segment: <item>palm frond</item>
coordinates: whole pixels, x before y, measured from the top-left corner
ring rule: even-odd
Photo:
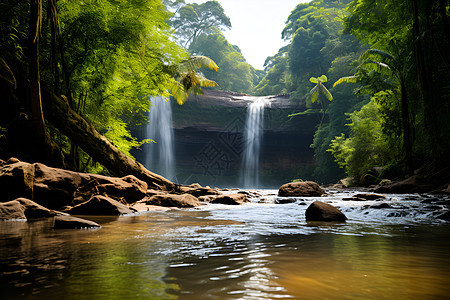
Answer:
[[[214,70],[217,71],[218,67],[216,63],[211,59],[205,56],[192,56],[186,60],[181,63],[181,64],[186,66],[189,72],[190,71],[195,70],[204,67],[208,69]]]
[[[312,103],[316,103],[314,102],[318,99],[319,95],[319,84],[315,86],[310,92],[309,96]]]
[[[326,87],[320,82],[319,81],[319,85],[320,93],[325,96],[327,100],[332,101],[333,97],[332,95]]]
[[[393,71],[393,69],[389,65],[382,62],[371,60],[367,60],[363,62],[358,66],[358,69],[363,69],[370,72],[370,71],[374,71],[379,73],[383,75],[391,75]]]
[[[9,83],[14,89],[17,87],[17,83],[13,73],[6,62],[0,57],[0,78],[3,79]]]
[[[303,115],[318,114],[322,113],[322,109],[309,109],[307,110],[302,112],[294,113],[287,116],[289,117],[293,117],[301,115]]]
[[[327,80],[328,80],[326,75],[323,75],[319,77],[318,76],[317,80],[323,83],[327,82]]]
[[[396,66],[397,65],[397,61],[395,57],[388,53],[384,51],[377,49],[368,49],[361,55],[360,60],[362,62],[374,58],[378,61],[383,63],[391,67],[392,68]]]
[[[333,85],[333,87],[334,87],[340,84],[345,82],[346,83],[358,83],[360,78],[358,77],[360,76],[348,76],[346,77],[342,77],[337,80]]]

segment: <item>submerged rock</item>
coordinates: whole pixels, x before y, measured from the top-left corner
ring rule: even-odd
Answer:
[[[305,213],[306,221],[311,221],[332,222],[344,222],[348,219],[342,212],[333,206],[319,201],[315,201],[307,208]]]
[[[361,198],[367,200],[373,200],[384,199],[387,197],[384,195],[372,193],[359,193],[357,194],[356,194],[352,197]]]
[[[351,197],[342,198],[343,201],[366,201],[377,200],[381,200],[386,198],[386,196],[380,194],[368,193],[358,193],[360,194],[356,194]]]
[[[59,215],[61,216],[56,216],[54,219],[54,224],[53,228],[58,229],[72,229],[91,228],[100,228],[101,226],[95,222],[88,220],[71,216],[67,216]]]
[[[439,219],[447,221],[450,221],[450,211],[448,211],[444,213],[436,217]]]
[[[184,194],[180,195],[172,194],[168,194],[164,195],[156,195],[142,201],[149,205],[163,206],[166,207],[174,207],[185,208],[196,207],[202,204],[199,199],[190,194]]]
[[[275,200],[275,204],[288,204],[297,202],[297,199],[293,198],[276,198]]]
[[[224,195],[216,197],[211,203],[216,204],[235,205],[240,205],[247,202],[250,202],[247,198],[245,194],[227,194],[229,195]]]
[[[382,203],[380,204],[375,204],[371,206],[370,207],[370,208],[375,209],[384,209],[393,208],[387,203]]]
[[[278,196],[283,197],[312,197],[324,195],[325,191],[316,183],[311,181],[306,181],[302,182],[298,182],[288,183],[281,186],[278,192]]]
[[[96,195],[91,197],[88,201],[77,205],[67,211],[72,215],[117,215],[130,214],[136,212],[136,210],[125,205],[113,199],[100,195]]]

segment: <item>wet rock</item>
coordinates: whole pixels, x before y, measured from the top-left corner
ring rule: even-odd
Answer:
[[[201,205],[199,199],[190,194],[184,194],[180,195],[172,194],[168,194],[164,195],[155,195],[144,201],[146,204],[151,205],[161,206],[168,207],[174,207],[185,208],[196,207]]]
[[[419,203],[428,204],[429,204],[433,202],[433,199],[426,199],[424,200],[423,200]]]
[[[450,211],[448,211],[444,213],[436,217],[439,219],[447,221],[450,221]]]
[[[305,181],[303,182],[298,182],[288,183],[281,186],[278,192],[278,196],[283,197],[309,197],[320,196],[326,193],[317,183],[310,181]]]
[[[393,208],[387,203],[382,203],[380,204],[375,204],[371,206],[370,207],[370,208],[375,209],[386,209]]]
[[[275,204],[286,204],[293,203],[297,202],[297,199],[293,198],[276,198],[275,200]]]
[[[393,212],[388,214],[387,217],[404,217],[408,215],[409,213],[405,211],[402,211],[398,212]]]
[[[418,175],[414,175],[404,180],[381,186],[376,187],[373,191],[377,193],[415,193],[428,192],[435,189],[434,185],[428,182],[419,176]]]
[[[148,197],[150,197],[156,195],[161,195],[168,194],[168,192],[160,190],[156,190],[151,189],[147,190],[146,195]]]
[[[198,197],[199,201],[203,202],[208,203],[212,202],[216,197],[217,196],[208,195],[204,195],[206,196],[202,196]]]
[[[24,198],[17,198],[15,200],[3,203],[0,203],[0,219],[6,220],[9,219],[32,219],[45,218],[52,217],[61,213],[48,209],[28,199]]]
[[[22,205],[17,201],[8,201],[10,202],[0,203],[0,220],[13,220],[17,219],[18,220],[23,219],[21,220],[26,219]]]
[[[427,205],[429,206],[425,206],[424,209],[431,210],[441,210],[442,208],[441,206],[435,205]]]
[[[104,196],[98,195],[93,196],[87,201],[83,203],[79,204],[68,210],[68,213],[72,215],[117,215],[130,214],[136,212],[136,210],[125,205],[113,199]]]
[[[236,205],[240,205],[247,202],[250,202],[244,194],[230,194],[226,195],[222,195],[215,198],[211,203],[216,204]]]
[[[329,204],[318,201],[314,201],[306,210],[305,213],[306,221],[310,221],[333,222],[344,222],[348,219],[342,212],[333,206]]]
[[[62,216],[56,216],[54,219],[54,224],[53,228],[58,229],[73,229],[92,228],[100,228],[101,226],[95,222],[88,220],[71,216],[64,216],[60,215]]]
[[[178,186],[178,192],[182,194],[190,194],[196,197],[204,196],[209,195],[218,195],[222,194],[221,192],[215,189],[211,189],[210,187],[202,187],[198,184],[191,184],[193,185],[186,186],[182,185]]]
[[[187,192],[195,197],[205,196],[212,195],[221,195],[222,193],[214,189],[208,188],[198,188],[189,192]]]
[[[353,197],[360,198],[366,200],[375,200],[384,199],[387,197],[384,195],[372,193],[359,193],[354,195],[353,196]]]
[[[343,201],[367,201],[367,199],[353,196],[354,197],[347,197],[340,199]]]
[[[103,194],[118,199],[124,198],[127,202],[134,202],[146,196],[147,184],[133,176],[127,176],[120,178],[75,172],[57,168],[52,168],[39,163],[32,164],[19,161],[11,157],[4,165],[0,167],[0,190],[5,191],[1,196],[0,201],[9,201],[19,197],[32,198],[37,203],[50,209],[59,209],[65,206],[71,206],[80,202],[88,200],[94,195]]]
[[[33,187],[34,173],[34,166],[28,163],[22,162],[14,158],[9,158],[0,168],[0,191],[2,191],[0,201],[4,202],[8,201],[13,200],[20,197],[26,197],[31,198],[32,194]]]
[[[114,177],[109,177],[98,175],[91,175],[91,179],[83,185],[78,187],[74,193],[74,198],[81,197],[86,201],[90,199],[94,195],[103,195],[118,201],[124,201],[127,203],[133,203],[142,199],[147,195],[147,183],[131,175],[120,178]]]

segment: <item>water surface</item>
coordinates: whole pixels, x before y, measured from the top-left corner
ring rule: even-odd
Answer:
[[[448,299],[450,292],[450,227],[447,223],[435,220],[436,204],[433,210],[420,202],[427,196],[413,195],[406,196],[390,195],[387,201],[393,208],[384,210],[368,208],[377,201],[361,202],[342,201],[343,193],[337,193],[328,197],[301,199],[294,203],[279,205],[273,204],[275,191],[263,191],[264,195],[243,206],[208,205],[197,209],[154,212],[132,216],[90,218],[104,226],[98,230],[55,230],[51,228],[51,220],[30,222],[0,222],[0,299],[34,299],[301,299]],[[304,212],[309,202],[320,199],[339,207],[350,218],[346,224],[309,224],[305,221]],[[448,208],[441,205],[442,211]]]

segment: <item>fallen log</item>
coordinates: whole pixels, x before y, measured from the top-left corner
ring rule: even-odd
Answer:
[[[82,149],[95,160],[103,165],[112,173],[117,176],[133,175],[147,183],[149,188],[165,190],[171,191],[176,190],[176,185],[172,182],[163,177],[148,170],[141,164],[125,154],[115,147],[107,138],[102,135],[88,122],[71,108],[66,100],[48,91],[43,91],[42,99],[44,108],[45,118],[66,135]]]

